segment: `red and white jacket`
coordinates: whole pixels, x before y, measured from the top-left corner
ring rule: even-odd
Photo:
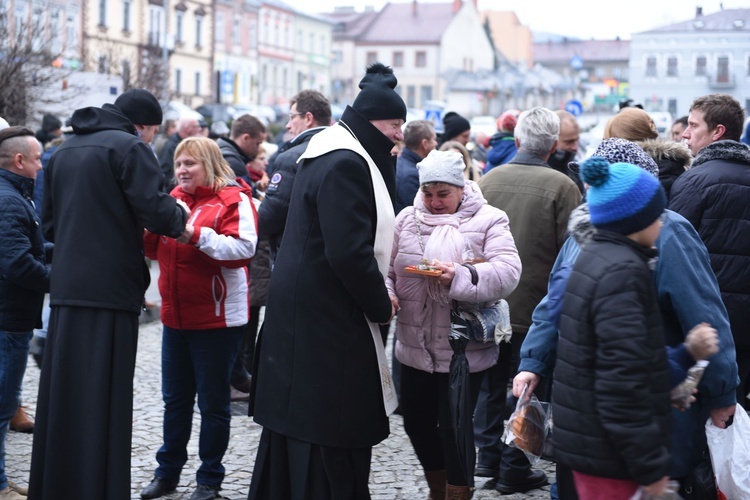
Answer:
[[[194,226],[195,230],[189,244],[180,244],[174,239],[146,232],[144,242],[146,257],[158,260],[160,268],[159,289],[162,298],[161,319],[164,325],[174,329],[199,330],[241,326],[249,321],[249,288],[247,267],[256,250],[257,240],[257,213],[253,203],[251,187],[239,180],[240,185],[228,186],[216,192],[206,187],[198,187],[192,196],[178,187],[171,192],[172,196],[185,202],[192,211],[188,223]]]

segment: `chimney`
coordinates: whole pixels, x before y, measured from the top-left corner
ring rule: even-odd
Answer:
[[[460,10],[463,4],[463,1],[461,0],[454,0],[453,3],[452,9],[452,13],[455,14]]]
[[[701,17],[703,15],[703,11],[701,6],[697,6],[696,9],[696,18],[699,17]]]
[[[412,16],[414,17],[418,17],[418,4],[417,0],[413,0],[412,5]]]

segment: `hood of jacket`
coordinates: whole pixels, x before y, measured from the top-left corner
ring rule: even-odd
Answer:
[[[491,147],[495,146],[498,143],[502,141],[509,141],[514,143],[514,134],[507,132],[497,132],[490,138],[489,145]]]
[[[137,136],[136,129],[132,123],[122,112],[119,108],[111,104],[104,104],[101,108],[93,107],[82,108],[75,111],[72,116],[71,121],[71,125],[75,134],[88,134],[106,130],[120,130]]]
[[[736,161],[750,164],[750,146],[744,144],[736,141],[728,140],[722,140],[710,144],[701,150],[696,157],[693,163],[693,167],[697,166],[712,160]]]
[[[645,152],[659,164],[663,160],[669,160],[680,163],[686,169],[690,167],[692,160],[692,156],[689,149],[685,144],[671,141],[655,140],[646,140],[635,143],[643,148]]]

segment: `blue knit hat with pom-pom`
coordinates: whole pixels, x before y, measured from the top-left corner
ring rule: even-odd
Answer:
[[[581,179],[590,186],[586,194],[592,223],[598,229],[611,231],[625,235],[633,234],[646,228],[656,221],[666,208],[666,195],[658,180],[652,175],[638,166],[628,163],[610,163],[604,158],[594,156],[584,161],[580,166]]]

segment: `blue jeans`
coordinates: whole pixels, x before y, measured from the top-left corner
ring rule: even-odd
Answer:
[[[191,434],[194,402],[196,394],[201,415],[201,424],[199,442],[199,455],[202,462],[196,477],[198,484],[219,487],[223,481],[225,470],[221,462],[227,447],[230,433],[230,376],[239,347],[243,327],[236,327],[211,330],[177,330],[164,326],[162,344],[162,392],[165,405],[163,427],[164,443],[155,456],[159,465],[155,472],[156,477],[177,481],[187,460],[187,445]]]
[[[8,486],[5,470],[5,443],[10,421],[15,415],[19,405],[22,383],[26,367],[29,349],[29,343],[32,336],[31,332],[14,333],[0,330],[0,491]]]

